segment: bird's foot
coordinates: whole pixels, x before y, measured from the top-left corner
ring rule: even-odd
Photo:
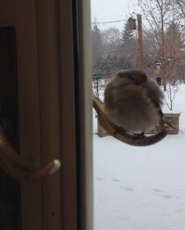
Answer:
[[[135,133],[133,134],[133,138],[138,139],[140,139],[144,137],[145,132],[141,132],[143,133]]]
[[[117,136],[115,135],[119,133],[126,134],[127,134],[127,131],[121,127],[116,125],[114,125],[114,136]]]

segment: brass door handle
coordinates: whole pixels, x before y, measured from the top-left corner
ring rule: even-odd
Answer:
[[[59,169],[61,164],[59,160],[54,160],[43,166],[39,168],[37,168],[33,167],[30,163],[26,161],[20,156],[16,153],[9,143],[4,133],[2,125],[0,125],[0,168],[7,174],[14,179],[23,182],[32,182],[40,179],[46,175],[51,174],[55,172]]]

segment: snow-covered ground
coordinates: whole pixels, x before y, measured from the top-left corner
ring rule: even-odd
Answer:
[[[94,115],[94,133],[93,137],[94,149],[94,204],[95,230],[185,230],[185,85],[183,84],[180,89],[175,98],[174,105],[174,111],[181,113],[180,118],[180,130],[178,135],[169,135],[162,141],[154,145],[147,147],[133,147],[119,141],[110,136],[100,138],[97,134],[97,122]],[[167,112],[167,108],[164,107],[164,111]]]

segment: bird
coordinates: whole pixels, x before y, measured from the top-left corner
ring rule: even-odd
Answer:
[[[114,78],[107,85],[104,92],[104,107],[106,116],[118,127],[122,129],[126,132],[135,135],[143,135],[146,130],[151,130],[157,125],[159,125],[161,131],[165,129],[165,123],[163,118],[163,114],[161,109],[163,104],[164,95],[161,89],[156,82],[152,80],[148,77],[144,71],[135,69],[133,70],[129,70],[118,72]]]

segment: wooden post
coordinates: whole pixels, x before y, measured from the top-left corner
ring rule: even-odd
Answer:
[[[142,16],[139,14],[137,14],[138,28],[138,36],[139,52],[140,68],[140,69],[144,71],[144,65],[143,50],[143,45],[142,30]]]

